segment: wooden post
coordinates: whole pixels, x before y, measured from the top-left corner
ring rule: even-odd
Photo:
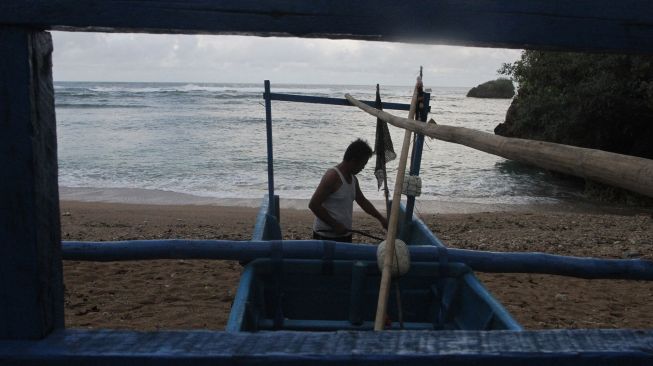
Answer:
[[[395,243],[403,182],[412,131],[406,129],[405,132],[397,173],[389,223],[386,241],[386,248],[378,300],[374,328],[375,332],[383,330],[386,309],[389,292],[392,266],[395,252]],[[417,102],[417,87],[416,85],[413,95],[408,119],[414,118]]]
[[[51,66],[52,43],[50,33],[6,27],[0,27],[0,168],[0,256],[0,339],[40,339],[64,324],[60,226],[57,169],[57,152],[54,101]]]

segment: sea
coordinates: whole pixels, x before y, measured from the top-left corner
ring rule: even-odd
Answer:
[[[257,204],[268,190],[264,89],[264,84],[199,83],[176,83],[54,82],[55,93],[60,191],[62,199],[140,203],[206,203],[248,205]],[[426,138],[421,166],[422,193],[417,202],[456,205],[524,205],[582,200],[582,187],[540,170],[464,146]],[[309,199],[325,171],[340,161],[348,144],[359,137],[374,145],[376,119],[355,107],[272,101],[272,120],[275,193],[284,201],[300,202],[300,206]],[[503,122],[511,100],[466,98],[468,87],[431,87],[430,115],[437,123],[465,127],[491,133],[497,124]],[[271,92],[339,98],[348,93],[360,100],[374,100],[375,85],[312,85],[278,84],[272,83]],[[377,202],[385,199],[374,177],[374,156],[358,177],[362,190],[369,199]],[[410,103],[412,86],[380,86],[381,95],[384,102]],[[390,126],[395,150],[399,156],[404,133],[402,129]],[[394,189],[398,159],[388,163],[389,187]],[[387,111],[406,118],[406,111]]]

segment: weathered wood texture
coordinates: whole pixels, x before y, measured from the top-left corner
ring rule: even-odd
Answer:
[[[464,145],[479,150],[513,160],[533,165],[542,168],[567,174],[627,189],[653,198],[653,160],[602,151],[547,142],[505,137],[461,127],[438,125],[432,120],[426,124],[392,115],[386,112],[377,110],[358,101],[350,95],[345,95],[349,101],[363,110],[397,127],[403,128],[441,140]]]
[[[0,167],[0,285],[0,339],[36,339],[45,336],[55,328],[63,326],[63,300],[57,172],[57,158],[54,103],[51,68],[52,41],[49,33],[6,28],[0,28]]]
[[[126,32],[240,34],[267,36],[290,36],[359,39],[492,47],[653,53],[653,3],[649,0],[585,0],[563,1],[523,0],[403,0],[364,0],[360,1],[338,0],[307,1],[303,0],[189,0],[185,1],[167,0],[50,0],[14,1],[0,1],[0,24],[63,30]]]
[[[386,248],[383,263],[383,267],[374,325],[374,331],[383,331],[386,314],[386,309],[391,281],[391,274],[395,256],[395,242],[399,227],[399,220],[401,196],[402,189],[408,154],[411,140],[412,132],[406,129],[405,132],[397,170],[395,185],[391,210],[386,238]],[[408,119],[413,120],[417,109],[418,99],[418,88],[416,84],[411,102]]]
[[[650,365],[653,361],[653,333],[649,331],[623,330],[576,330],[514,331],[444,331],[334,332],[236,332],[184,331],[144,332],[95,330],[68,330],[57,332],[43,341],[0,341],[0,364],[7,365],[209,365],[402,365],[539,365],[573,366],[622,365]]]

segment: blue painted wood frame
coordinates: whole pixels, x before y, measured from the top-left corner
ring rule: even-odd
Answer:
[[[366,270],[362,272],[365,281],[378,284],[380,274],[375,261],[316,259],[288,259],[277,255],[277,259],[261,258],[249,263],[246,268],[247,276],[241,277],[238,291],[245,291],[234,300],[227,328],[233,331],[251,331],[277,329],[311,331],[372,330],[375,302],[362,300],[361,307],[365,309],[367,321],[354,324],[348,320],[351,308],[345,303],[355,289],[349,286],[356,263],[362,264]],[[433,330],[436,319],[441,327],[447,322],[448,329],[483,330],[524,330],[521,326],[475,277],[469,267],[461,263],[439,263],[414,261],[409,271],[401,280],[403,300],[410,310],[404,313],[411,323],[404,324],[407,330]],[[283,293],[283,318],[277,326],[267,305],[275,301],[271,299],[264,299],[264,294]],[[434,297],[441,306],[443,318],[435,318],[433,310],[428,310]],[[433,297],[429,299],[429,288],[444,283],[451,285]],[[282,278],[282,289],[276,289],[276,283],[272,276],[279,274]],[[376,295],[368,290],[362,295],[373,299]],[[395,323],[392,329],[399,330],[399,323]],[[260,284],[260,291],[252,292]],[[327,263],[329,270],[325,273]]]
[[[62,330],[41,341],[0,341],[0,364],[6,366],[39,364],[63,366],[96,365],[268,365],[438,365],[473,366],[481,365],[578,366],[601,366],[610,365],[647,366],[653,364],[653,331],[635,330],[553,330],[517,332],[513,331],[461,331],[319,332],[243,332],[181,331],[140,332],[119,330]]]
[[[0,28],[0,339],[42,338],[56,328],[63,327],[63,294],[60,240],[59,201],[57,179],[57,150],[51,65],[52,42],[49,33],[4,27]]]
[[[262,200],[256,220],[251,241],[274,240],[282,240],[280,224],[278,218],[280,213],[277,211],[276,215],[270,212],[269,205],[270,200],[266,194]],[[278,209],[278,196],[275,196],[275,204]]]
[[[354,2],[347,0],[324,0],[320,1],[288,0],[265,1],[259,0],[131,0],[52,0],[8,1],[0,1],[0,24],[48,29],[94,31],[169,33],[199,33],[336,38],[412,42],[473,46],[563,50],[653,53],[653,5],[650,0],[582,0],[566,1],[524,0],[359,0]]]
[[[255,268],[251,266],[246,266],[241,274],[237,291],[233,301],[233,305],[230,312],[229,317],[225,331],[228,332],[240,332],[239,326],[246,320],[247,303],[247,299],[250,297],[251,286],[253,285],[254,273]],[[234,305],[239,304],[241,305]]]

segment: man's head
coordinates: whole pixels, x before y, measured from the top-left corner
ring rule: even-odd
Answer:
[[[363,140],[359,138],[351,143],[346,150],[343,159],[343,161],[348,163],[352,165],[352,174],[358,174],[364,168],[367,163],[369,159],[373,154],[373,151],[369,145]]]

